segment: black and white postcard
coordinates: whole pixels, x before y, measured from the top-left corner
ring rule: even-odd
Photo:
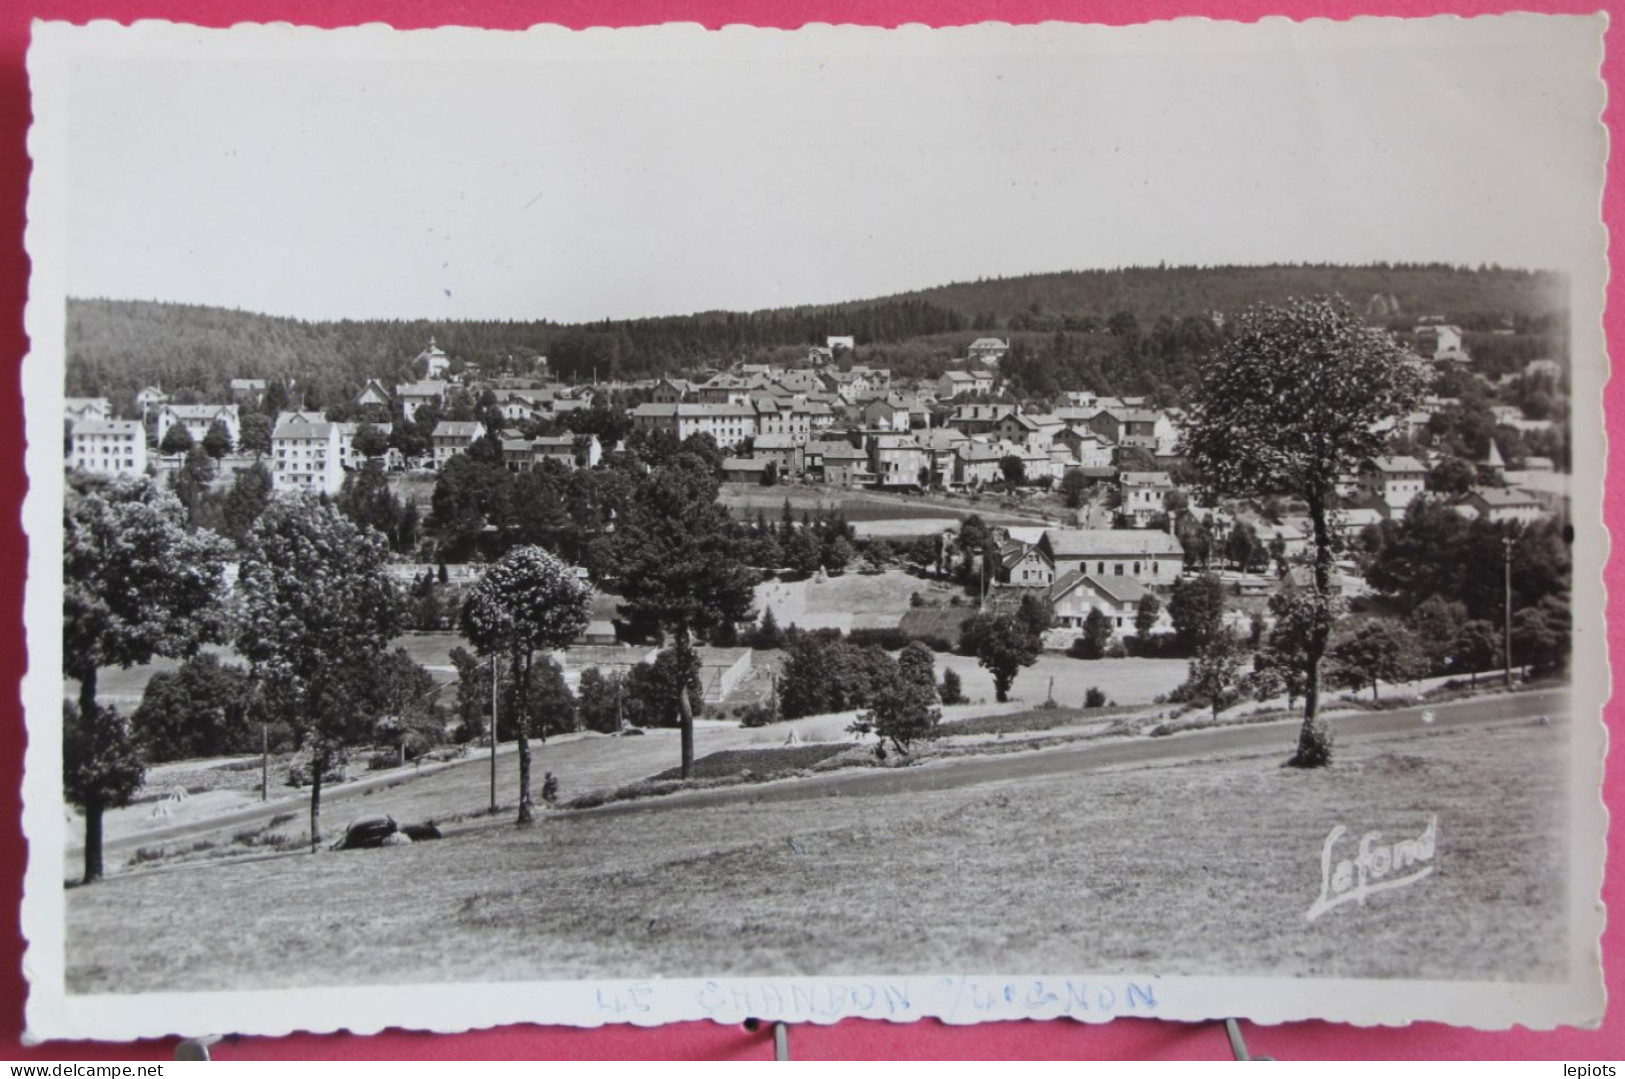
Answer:
[[[1242,1018],[1545,1028],[1600,1022],[1604,750],[1603,300],[1601,15],[1032,26],[429,30],[37,23],[31,55],[27,453],[26,1019],[31,1039],[718,1020]]]

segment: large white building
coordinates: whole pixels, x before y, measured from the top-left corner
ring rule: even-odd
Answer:
[[[660,404],[646,403],[633,410],[631,415],[637,429],[651,432],[668,431],[682,441],[695,434],[708,433],[722,449],[730,449],[759,434],[757,409],[751,404]]]
[[[304,491],[317,493],[336,494],[342,486],[344,475],[339,425],[309,413],[282,413],[273,431],[271,456],[273,489],[277,491]]]
[[[156,414],[156,439],[160,445],[171,428],[178,424],[184,426],[192,438],[193,444],[200,444],[216,421],[220,422],[225,428],[234,447],[239,443],[241,434],[239,410],[237,404],[206,404],[194,405],[166,404]]]
[[[75,469],[114,475],[143,475],[148,465],[147,441],[144,426],[136,420],[109,420],[92,417],[80,420],[72,427],[70,465]]]

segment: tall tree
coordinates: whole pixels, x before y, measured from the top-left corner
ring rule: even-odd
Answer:
[[[172,424],[165,433],[159,444],[160,452],[167,455],[184,454],[194,448],[195,440],[184,424],[176,422]]]
[[[675,636],[678,649],[688,649],[692,636],[730,628],[751,618],[754,576],[740,559],[728,510],[717,503],[718,484],[706,462],[685,452],[645,476],[629,501],[615,533],[611,560],[618,593],[625,598],[620,610],[636,631],[662,630]],[[677,693],[681,725],[681,775],[690,776],[693,762],[693,704],[688,693]]]
[[[281,714],[302,736],[312,755],[310,833],[313,850],[320,844],[321,785],[345,743],[370,737],[372,718],[367,712],[376,688],[372,673],[383,664],[389,642],[400,625],[400,603],[385,569],[389,550],[381,534],[355,525],[330,504],[307,496],[272,503],[249,533],[243,549],[238,584],[242,608],[236,648],[250,662],[250,672],[267,710]]]
[[[1389,620],[1371,619],[1343,635],[1331,646],[1330,654],[1343,681],[1351,688],[1357,690],[1369,685],[1375,701],[1379,699],[1379,682],[1407,681],[1425,672],[1428,663],[1414,635],[1403,625]]]
[[[536,650],[566,649],[587,627],[591,591],[565,564],[537,546],[521,546],[508,551],[469,592],[461,612],[460,631],[482,656],[505,655],[514,671],[514,707],[520,763],[519,824],[533,821],[533,803],[531,794],[530,701]]]
[[[218,460],[231,453],[235,447],[229,430],[222,420],[218,419],[212,422],[201,443],[201,448],[212,458]]]
[[[1234,332],[1204,363],[1185,429],[1185,451],[1209,504],[1221,498],[1290,494],[1305,501],[1313,530],[1312,595],[1324,606],[1330,607],[1336,544],[1332,524],[1339,479],[1384,450],[1384,430],[1414,407],[1424,390],[1424,378],[1390,334],[1371,328],[1344,300],[1318,298],[1250,308],[1238,318]],[[1326,731],[1320,721],[1320,666],[1328,645],[1331,617],[1315,620],[1306,648],[1305,712],[1293,763],[1304,767],[1325,760]]]
[[[222,525],[225,535],[235,543],[241,544],[270,501],[273,487],[273,480],[270,472],[260,461],[249,468],[240,470],[234,476],[231,486],[223,497],[221,507]]]
[[[143,692],[141,703],[131,717],[131,727],[146,759],[158,762],[189,758],[210,757],[259,749],[258,732],[249,730],[248,715],[251,695],[247,677],[241,667],[221,663],[215,653],[203,652],[184,663],[176,671],[156,673]]]
[[[271,450],[272,420],[267,416],[258,412],[250,412],[243,416],[240,423],[239,448],[244,451],[253,453],[258,458],[269,454]]]
[[[126,668],[149,662],[154,656],[185,658],[222,636],[225,543],[212,533],[186,530],[183,506],[148,478],[105,481],[84,477],[70,480],[64,505],[63,634],[64,675],[80,684],[77,714],[84,736],[75,745],[93,754],[104,749],[122,759],[127,732],[116,712],[101,709],[96,700],[99,669],[114,666]],[[120,784],[87,783],[78,789],[85,814],[84,879],[87,883],[102,876],[102,815]],[[87,761],[65,760],[65,766],[78,773],[99,764],[94,756]]]
[[[979,614],[963,624],[961,631],[961,647],[977,656],[979,664],[991,673],[995,683],[996,698],[1000,703],[1007,701],[1009,690],[1019,670],[1036,662],[1040,649],[1039,638],[1022,619],[1014,615],[1000,614]]]

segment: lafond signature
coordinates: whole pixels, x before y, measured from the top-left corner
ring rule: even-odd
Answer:
[[[1338,846],[1349,830],[1341,825],[1334,827],[1326,838],[1321,855],[1322,874],[1319,896],[1307,913],[1307,920],[1312,921],[1340,905],[1354,901],[1363,903],[1368,896],[1416,882],[1432,873],[1437,837],[1437,818],[1436,814],[1417,838],[1382,844],[1382,832],[1365,832],[1354,849],[1345,848],[1351,856],[1338,858]]]

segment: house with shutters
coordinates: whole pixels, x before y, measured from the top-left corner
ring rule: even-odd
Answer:
[[[905,435],[880,434],[868,437],[869,466],[875,480],[881,487],[920,487],[922,471],[928,470],[929,455],[912,437]]]
[[[1011,539],[1000,546],[997,553],[996,576],[1000,584],[1021,588],[1049,588],[1054,580],[1054,567],[1042,547],[1037,543]]]
[[[1072,570],[1098,579],[1130,577],[1153,590],[1171,590],[1183,570],[1184,552],[1179,540],[1169,533],[1154,530],[1054,528],[1045,530],[1039,542],[1054,567],[1057,579]]]
[[[1414,499],[1423,493],[1426,485],[1427,467],[1415,458],[1407,456],[1382,456],[1369,459],[1363,463],[1357,481],[1359,491],[1381,502],[1391,516],[1401,516]]]
[[[960,487],[977,486],[1002,480],[1001,462],[1003,454],[998,446],[975,440],[969,440],[954,447],[955,459],[953,484]]]
[[[1115,444],[1091,429],[1073,426],[1064,428],[1056,434],[1053,445],[1065,448],[1070,451],[1074,463],[1081,468],[1105,468],[1111,466]]]
[[[395,396],[400,401],[403,417],[409,421],[415,421],[417,411],[426,404],[443,405],[448,384],[444,381],[431,379],[396,385]]]
[[[909,402],[900,396],[889,394],[883,397],[875,397],[861,408],[860,417],[863,426],[874,429],[903,432],[909,431],[911,427]]]
[[[140,421],[107,419],[97,415],[88,415],[72,424],[70,439],[71,447],[68,459],[69,467],[79,470],[117,476],[138,476],[146,473],[148,462],[148,451],[145,427]]]
[[[977,394],[984,395],[993,393],[995,386],[994,376],[986,370],[974,369],[952,369],[939,377],[937,384],[937,396],[941,399],[949,399],[960,396]]]
[[[1095,414],[1088,422],[1091,429],[1119,446],[1155,451],[1158,443],[1157,428],[1159,413],[1153,410],[1126,406],[1106,408]]]
[[[652,433],[666,431],[682,441],[695,434],[708,433],[722,449],[731,449],[758,434],[758,410],[746,395],[746,403],[726,404],[710,404],[688,403],[664,404],[646,403],[635,408],[630,414],[636,429]]]
[[[437,471],[443,468],[453,457],[467,452],[472,443],[484,434],[483,425],[477,422],[441,420],[431,433],[432,467]]]
[[[1153,591],[1132,576],[1101,576],[1071,571],[1057,577],[1048,595],[1054,608],[1058,627],[1079,632],[1084,626],[1092,610],[1098,610],[1107,618],[1115,637],[1134,634],[1140,602]],[[1172,626],[1165,607],[1160,612],[1153,633]]]
[[[1017,411],[1017,405],[1004,403],[985,404],[963,404],[955,407],[948,419],[944,421],[944,426],[960,431],[973,437],[980,436],[996,437],[1000,422]]]
[[[779,476],[800,476],[805,469],[805,447],[808,443],[804,437],[785,434],[762,434],[757,436],[752,446],[751,459],[774,463]]]
[[[656,382],[651,391],[650,400],[659,404],[673,404],[697,398],[697,388],[694,383],[684,379],[662,378]]]
[[[1168,472],[1134,472],[1126,471],[1119,474],[1120,513],[1137,528],[1147,528],[1156,517],[1164,513],[1166,509],[1166,499],[1175,489]]]
[[[805,471],[808,477],[833,486],[851,487],[867,483],[872,479],[866,451],[844,440],[812,440],[805,444],[803,450]]]

